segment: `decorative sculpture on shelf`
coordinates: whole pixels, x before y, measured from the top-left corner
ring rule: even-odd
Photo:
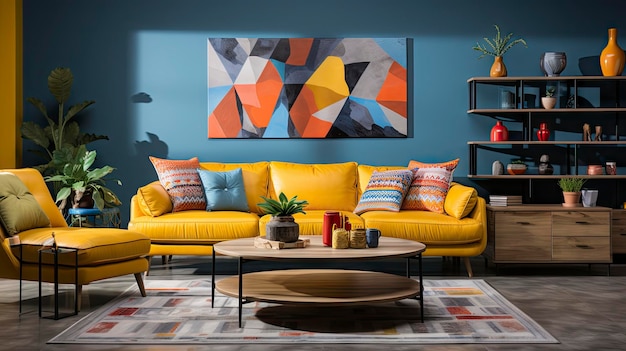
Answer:
[[[591,132],[590,127],[588,123],[585,123],[583,126],[583,141],[592,141],[591,136]]]
[[[602,126],[597,126],[599,125],[595,126],[595,136],[594,141],[602,141]]]

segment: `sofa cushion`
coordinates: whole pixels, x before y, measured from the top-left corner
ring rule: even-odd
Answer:
[[[200,167],[198,158],[194,157],[188,160],[176,160],[162,159],[151,156],[149,158],[153,165],[157,173],[159,180],[168,193],[173,203],[173,212],[188,210],[199,209],[205,210],[206,206],[202,184],[197,169]]]
[[[413,172],[407,169],[401,170],[392,170],[380,172],[374,171],[362,196],[353,213],[360,214],[369,211],[399,211],[405,196],[411,183]]]
[[[270,162],[271,196],[275,200],[282,191],[289,198],[297,195],[299,200],[306,200],[309,204],[304,210],[326,210],[353,211],[357,202],[357,164],[353,162],[328,164],[303,164],[274,161]]]
[[[249,212],[244,186],[241,167],[234,170],[225,172],[216,172],[200,169],[198,170],[203,186],[207,205],[206,210],[211,211],[225,210]]]
[[[201,169],[205,169],[211,171],[230,171],[239,168],[242,170],[242,175],[244,184],[248,207],[250,211],[259,214],[263,213],[262,209],[256,205],[262,201],[261,195],[262,196],[268,197],[269,171],[269,162],[261,161],[262,162],[248,163],[231,163],[209,162],[201,162],[200,165]]]
[[[252,213],[237,211],[219,211],[191,210],[187,211],[167,213],[158,217],[141,216],[134,219],[129,224],[129,230],[137,231],[145,234],[152,240],[152,244],[191,245],[206,245],[232,239],[259,236],[259,215]]]
[[[400,212],[378,211],[364,212],[361,216],[365,222],[367,228],[376,228],[380,230],[383,236],[393,237],[413,240],[421,242],[427,245],[427,250],[429,245],[462,245],[471,243],[480,242],[484,234],[484,227],[481,220],[468,217],[461,219],[454,218],[454,217],[429,211],[417,211],[401,210]]]
[[[445,168],[451,172],[453,172],[457,166],[459,162],[459,158],[452,160],[444,162],[434,163],[425,163],[420,161],[412,160],[409,162],[408,167],[409,169],[434,167]]]
[[[145,256],[150,251],[150,239],[144,234],[124,229],[108,228],[54,227],[50,228],[37,228],[26,231],[19,234],[21,246],[12,247],[12,252],[19,258],[22,253],[21,262],[38,263],[38,252],[44,243],[50,239],[53,231],[58,246],[78,249],[78,263],[80,267],[109,263],[127,261],[131,259]],[[59,255],[59,264],[74,266],[74,255]],[[52,255],[46,255],[43,259],[46,264],[52,264]]]
[[[139,188],[136,195],[139,206],[144,214],[154,217],[159,216],[172,211],[173,205],[168,193],[158,180]]]
[[[395,170],[408,169],[408,167],[396,166],[376,166],[360,164],[358,167],[358,199],[365,190],[374,171],[383,172],[381,171]]]
[[[444,209],[447,214],[456,218],[459,219],[463,218],[469,215],[476,205],[478,196],[477,191],[473,187],[465,186],[461,184],[453,182],[445,199],[444,205]]]
[[[452,178],[452,172],[445,168],[433,167],[419,168],[413,169],[413,179],[408,192],[402,204],[402,209],[407,210],[426,210],[438,213],[444,213],[444,203]]]
[[[14,174],[7,172],[2,172],[0,175],[0,223],[4,229],[8,236],[12,236],[26,230],[34,228],[46,227],[50,227],[50,221],[39,204],[23,182]]]

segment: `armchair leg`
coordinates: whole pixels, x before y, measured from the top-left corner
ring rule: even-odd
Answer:
[[[138,286],[141,294],[144,297],[146,297],[146,293],[143,281],[142,273],[135,273],[134,275]]]
[[[82,305],[82,285],[78,285],[77,288],[76,297],[77,301],[76,303],[78,313],[81,309]]]
[[[470,257],[464,257],[463,259],[465,267],[467,271],[469,277],[473,277],[473,273],[470,260]]]

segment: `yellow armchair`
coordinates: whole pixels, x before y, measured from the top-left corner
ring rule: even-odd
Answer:
[[[23,280],[38,281],[39,272],[38,263],[38,250],[55,234],[56,243],[60,247],[74,248],[78,250],[78,272],[79,300],[82,286],[98,280],[129,274],[134,274],[142,296],[145,296],[142,274],[148,270],[147,255],[150,249],[150,239],[143,234],[122,229],[108,228],[81,228],[69,227],[56,205],[41,174],[36,169],[4,169],[0,173],[8,172],[18,177],[33,196],[49,220],[50,225],[21,231],[14,234],[9,232],[0,224],[0,278],[19,279],[21,264]],[[73,262],[66,262],[62,260],[59,263],[59,284],[75,284]],[[51,261],[44,261],[42,268],[42,281],[53,282],[53,266]],[[0,201],[11,195],[0,194]],[[0,182],[9,178],[0,178]]]

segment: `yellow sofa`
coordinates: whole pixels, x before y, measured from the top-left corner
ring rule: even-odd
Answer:
[[[58,247],[77,248],[78,264],[79,307],[82,286],[98,280],[129,274],[134,275],[141,294],[145,296],[142,274],[147,271],[149,265],[146,257],[150,248],[150,238],[140,233],[116,228],[87,228],[69,227],[55,203],[45,182],[39,171],[29,168],[23,169],[3,169],[0,173],[10,173],[16,176],[32,195],[49,221],[49,225],[22,230],[11,236],[0,224],[0,278],[13,279],[20,279],[20,265],[23,280],[38,281],[39,272],[38,265],[38,252],[52,237],[54,232]],[[75,263],[74,256],[62,255],[59,259],[58,281],[63,284],[74,284],[74,267]],[[46,282],[54,282],[52,257],[43,257],[42,280]],[[20,198],[9,191],[5,194],[0,194],[0,202],[10,197]]]
[[[378,228],[386,236],[415,240],[426,244],[425,256],[440,256],[463,257],[468,274],[473,276],[468,257],[481,255],[485,248],[487,238],[486,203],[473,188],[453,182],[447,194],[444,206],[446,213],[441,214],[428,211],[371,211],[358,215],[353,212],[373,172],[406,168],[397,166],[383,167],[358,164],[354,162],[327,164],[307,164],[271,161],[250,163],[228,163],[200,162],[200,168],[212,171],[228,171],[241,168],[246,195],[250,212],[193,210],[173,212],[171,202],[165,190],[157,180],[140,188],[131,200],[129,229],[146,234],[152,240],[150,255],[211,255],[213,244],[224,240],[265,235],[265,226],[270,219],[270,215],[264,215],[257,204],[262,201],[261,196],[276,198],[282,191],[289,197],[297,195],[299,200],[307,200],[309,204],[305,209],[306,214],[294,214],[302,235],[319,235],[322,231],[323,216],[326,211],[339,211],[348,217],[353,226],[359,227]]]

